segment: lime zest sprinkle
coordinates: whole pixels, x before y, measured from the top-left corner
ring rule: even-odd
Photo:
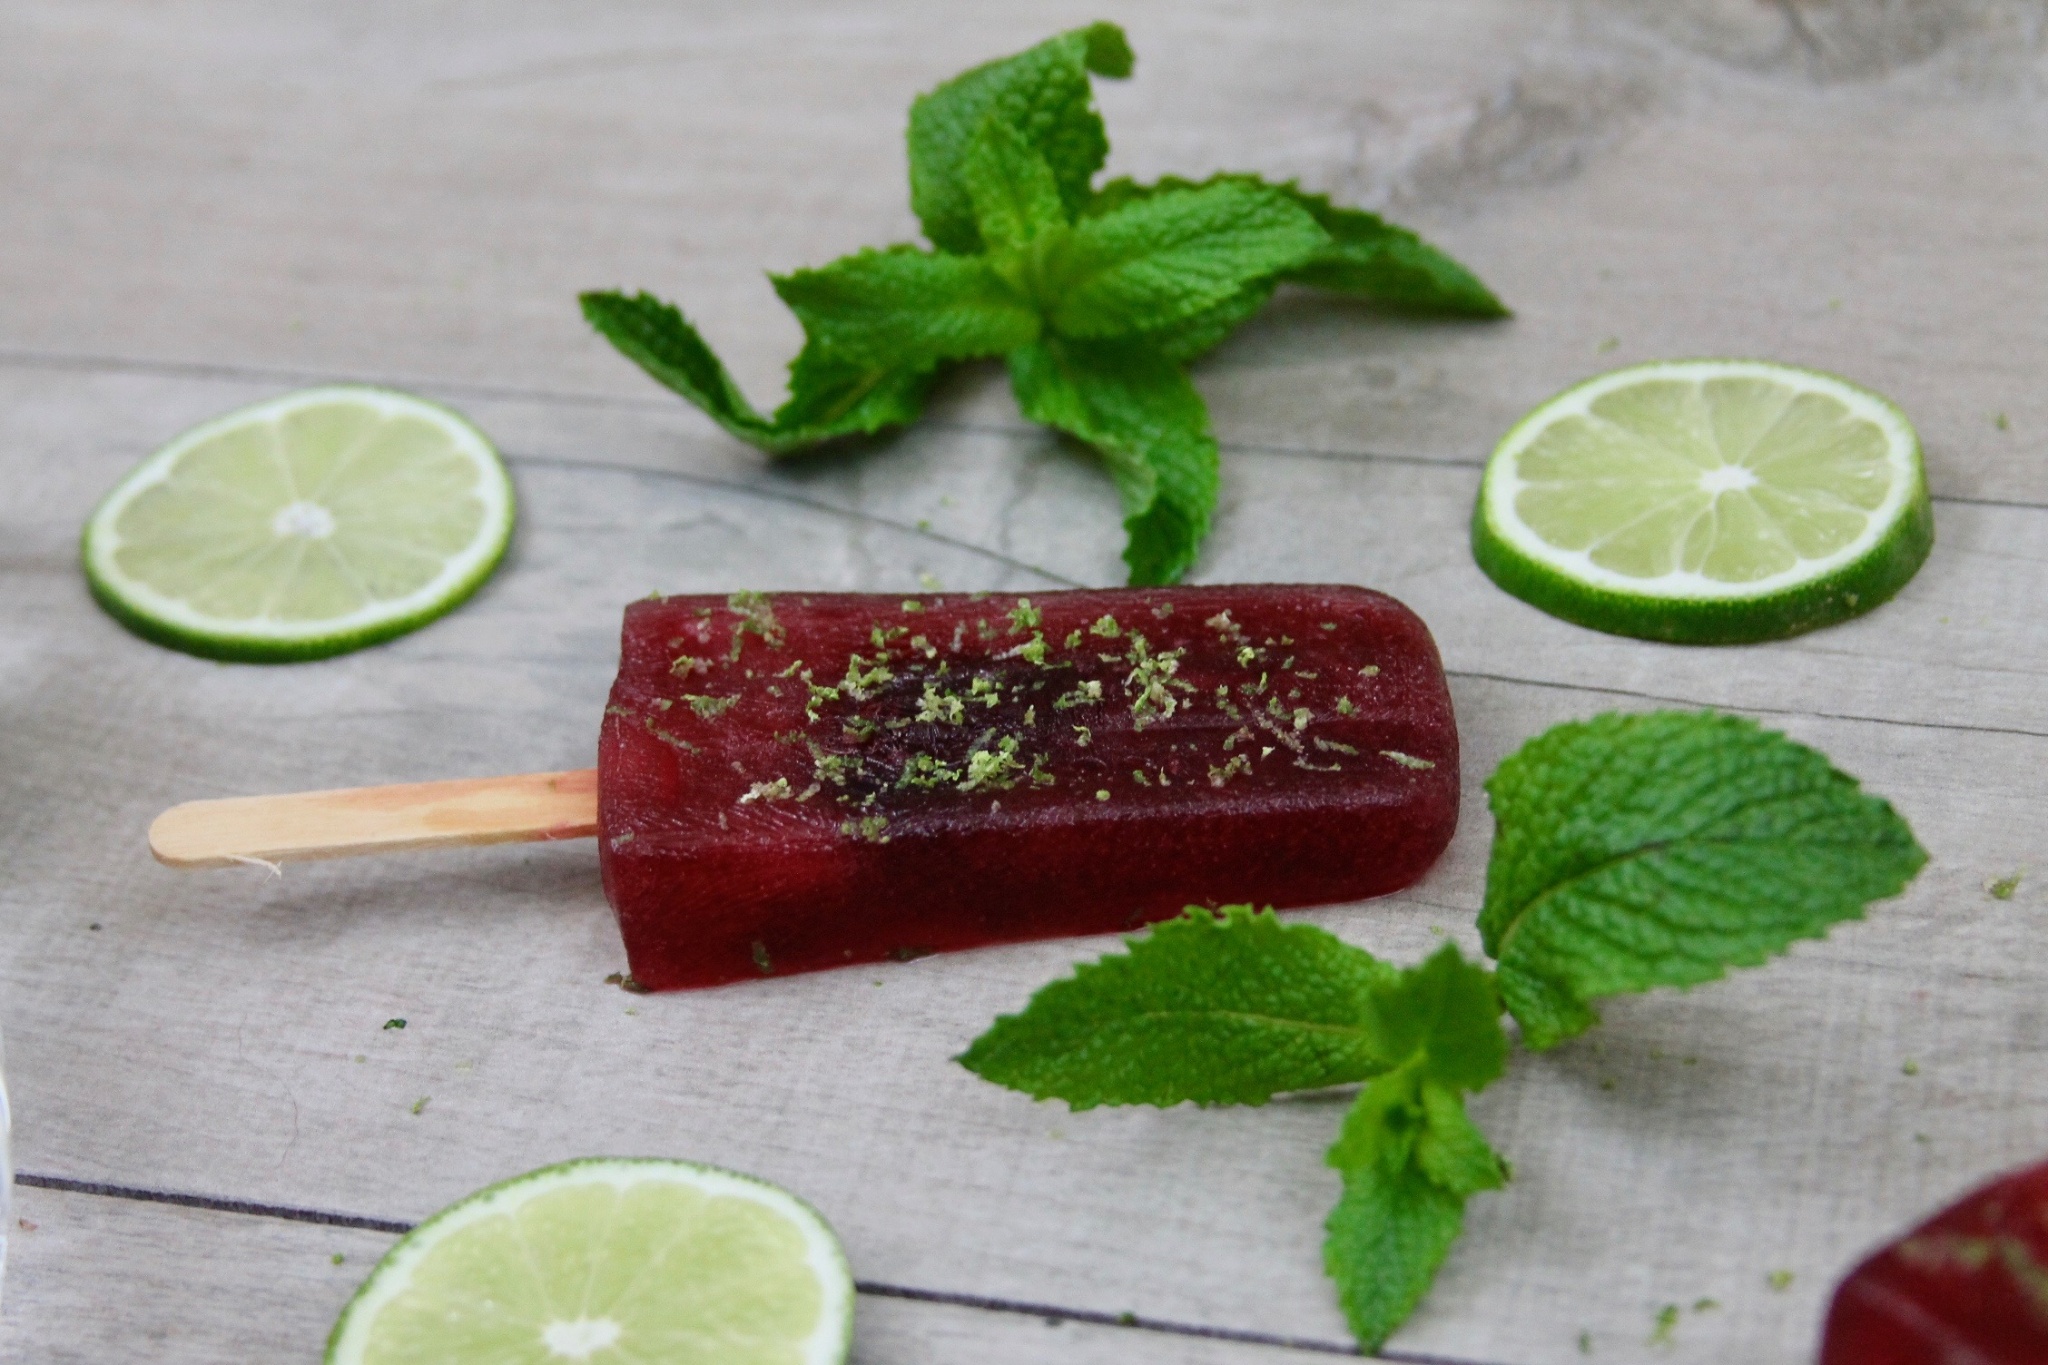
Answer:
[[[948,691],[941,691],[935,684],[927,682],[924,686],[918,710],[915,717],[918,722],[957,725],[965,723],[965,702],[958,694]]]
[[[890,823],[886,818],[878,815],[871,815],[857,819],[848,819],[840,824],[840,832],[856,840],[880,844],[890,842],[890,837],[884,832]]]
[[[1080,683],[1069,692],[1056,699],[1053,704],[1056,710],[1063,710],[1078,706],[1097,704],[1103,700],[1102,684],[1096,680],[1088,680]]]
[[[1436,765],[1433,761],[1418,758],[1396,750],[1380,750],[1381,756],[1386,757],[1403,767],[1415,770],[1432,770]]]
[[[995,732],[991,729],[979,737],[968,755],[966,777],[956,785],[956,790],[965,793],[991,787],[1006,791],[1017,784],[1017,775],[1028,771],[1015,757],[1019,745],[1015,737],[1003,736],[993,748],[984,747]]]
[[[793,798],[794,792],[786,776],[776,778],[771,781],[754,783],[749,787],[748,791],[737,799],[736,804],[744,805],[759,801],[769,801]]]
[[[787,634],[776,618],[768,594],[741,589],[728,596],[728,608],[740,618],[733,627],[730,658],[735,661],[740,657],[747,633],[756,635],[772,648],[781,648]]]
[[[1212,787],[1223,788],[1233,776],[1251,773],[1253,764],[1247,755],[1237,754],[1222,765],[1211,765],[1208,769],[1208,777]]]

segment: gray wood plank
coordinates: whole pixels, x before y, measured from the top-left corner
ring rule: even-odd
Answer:
[[[1206,371],[1220,431],[1236,440],[1470,459],[1540,397],[1623,359],[1702,353],[1763,354],[1837,369],[1892,394],[1922,423],[1939,488],[1960,497],[2048,501],[2038,450],[2048,402],[2031,376],[2048,287],[2033,265],[2044,244],[2038,4],[1952,1],[1919,7],[1925,32],[1899,36],[1880,7],[1828,7],[1860,58],[1825,84],[1703,33],[1757,24],[1741,0],[1696,0],[1674,21],[1668,4],[1410,0],[1402,5],[1126,6],[1142,74],[1103,91],[1120,170],[1142,175],[1253,166],[1397,209],[1471,261],[1520,312],[1505,326],[1414,325],[1302,300],[1244,338]],[[765,402],[798,335],[761,275],[915,232],[904,203],[899,133],[909,96],[974,60],[1027,43],[1080,14],[1052,4],[1001,6],[965,25],[916,3],[850,17],[815,1],[767,9],[498,6],[488,27],[441,5],[381,9],[374,20],[223,2],[197,24],[142,6],[16,8],[0,58],[0,123],[13,135],[0,206],[7,346],[40,351],[297,365],[325,371],[645,394],[645,383],[582,328],[571,303],[577,289],[615,284],[655,288],[683,301]],[[92,110],[89,122],[39,116],[58,107]]]
[[[0,1349],[9,1359],[75,1365],[115,1360],[317,1362],[337,1313],[394,1239],[388,1234],[26,1187],[18,1192],[20,1223],[12,1233],[8,1301],[0,1322]],[[851,1365],[1013,1365],[1049,1361],[1077,1364],[1273,1365],[1317,1358],[1300,1350],[1198,1337],[1165,1330],[1087,1322],[1024,1311],[990,1310],[864,1292],[858,1299]]]

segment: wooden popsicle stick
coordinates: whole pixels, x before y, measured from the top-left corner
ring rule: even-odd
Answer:
[[[591,769],[187,802],[163,812],[149,827],[150,850],[159,861],[174,867],[210,867],[334,858],[423,848],[592,837],[597,833],[597,770]]]

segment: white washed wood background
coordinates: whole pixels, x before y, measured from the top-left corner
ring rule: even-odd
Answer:
[[[1389,1359],[1526,1365],[1594,1359],[1789,1364],[1809,1359],[1828,1285],[1864,1248],[1988,1174],[2048,1152],[2048,698],[2048,7],[2036,0],[1318,0],[1314,3],[402,4],[0,3],[0,996],[24,1172],[0,1347],[20,1361],[306,1361],[390,1232],[485,1182],[572,1154],[670,1153],[752,1170],[802,1192],[836,1223],[864,1285],[855,1353],[862,1365],[1029,1361],[1273,1363],[1347,1345],[1317,1252],[1340,1095],[1246,1111],[1066,1112],[983,1085],[947,1060],[994,1016],[1107,940],[1039,944],[695,994],[633,998],[602,982],[623,960],[587,847],[503,849],[244,874],[176,875],[149,862],[141,835],[161,806],[191,797],[588,764],[623,601],[654,588],[1042,588],[1118,579],[1115,499],[1095,468],[1018,421],[998,374],[963,373],[926,426],[864,452],[770,467],[641,377],[580,324],[577,289],[644,286],[681,300],[764,403],[798,337],[761,275],[911,234],[899,147],[907,99],[964,66],[1099,16],[1128,25],[1139,76],[1101,91],[1121,172],[1263,169],[1393,211],[1466,260],[1519,311],[1497,327],[1396,321],[1311,297],[1288,298],[1200,369],[1226,447],[1222,512],[1199,579],[1357,581],[1408,600],[1443,645],[1469,755],[1463,828],[1445,861],[1408,895],[1304,916],[1399,960],[1472,933],[1490,828],[1478,780],[1545,725],[1616,706],[1716,705],[1750,712],[1825,750],[1908,815],[1934,860],[1905,899],[1729,983],[1615,1003],[1595,1035],[1514,1067],[1475,1107],[1517,1178],[1472,1206],[1468,1233]],[[1761,355],[1834,369],[1894,395],[1921,426],[1938,504],[1935,555],[1898,600],[1861,621],[1776,646],[1692,651],[1616,640],[1555,622],[1496,592],[1471,565],[1463,535],[1480,460],[1511,419],[1548,393],[1612,363],[1689,354]],[[524,502],[513,558],[470,607],[414,637],[346,659],[285,669],[213,665],[142,644],[92,607],[75,566],[75,535],[95,499],[138,457],[197,419],[306,381],[394,381],[463,407],[503,444]],[[1647,1345],[1658,1307],[1702,1300],[1666,1348]],[[1982,882],[2037,867],[2010,902]]]

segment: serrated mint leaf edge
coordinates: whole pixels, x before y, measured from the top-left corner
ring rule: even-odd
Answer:
[[[1524,1045],[1543,1052],[1586,1031],[1601,1022],[1595,1001],[1664,988],[1685,989],[1725,978],[1729,971],[1760,966],[1788,953],[1798,942],[1824,940],[1836,925],[1864,920],[1870,905],[1903,894],[1930,858],[1905,820],[1887,800],[1864,790],[1859,780],[1837,768],[1827,754],[1747,718],[1708,708],[1695,711],[1607,712],[1582,721],[1560,722],[1530,739],[1504,760],[1484,784],[1491,801],[1501,801],[1503,791],[1539,781],[1523,774],[1544,747],[1559,748],[1582,734],[1591,739],[1599,726],[1619,727],[1630,721],[1695,719],[1703,724],[1730,723],[1730,732],[1746,739],[1761,738],[1799,750],[1839,781],[1852,801],[1903,837],[1903,843],[1858,841],[1836,847],[1899,852],[1895,885],[1768,944],[1746,946],[1721,960],[1637,984],[1580,992],[1574,982],[1518,961],[1513,945],[1538,904],[1619,868],[1681,848],[1783,847],[1795,840],[1687,835],[1652,841],[1610,856],[1545,887],[1501,917],[1493,914],[1495,859],[1489,858],[1488,889],[1479,917],[1487,951],[1497,960],[1496,979],[1505,1006],[1522,1027]],[[1589,766],[1558,791],[1531,798],[1519,791],[1514,798],[1567,806],[1601,775]],[[1500,816],[1496,813],[1496,851],[1504,848]],[[1715,819],[1727,820],[1735,813],[1723,811]]]
[[[904,369],[855,366],[866,375],[856,395],[822,420],[804,416],[803,363],[820,360],[814,347],[807,346],[791,364],[793,391],[772,420],[753,408],[716,355],[678,308],[648,292],[588,291],[578,297],[586,321],[613,346],[660,384],[681,396],[732,435],[772,455],[786,455],[841,437],[866,434],[914,421],[936,372],[935,364]],[[873,397],[896,384],[895,398],[902,410],[882,416],[855,416]],[[676,329],[670,340],[697,355],[679,357],[664,354],[657,339],[645,334],[650,326]],[[692,374],[693,365],[706,373]]]
[[[1072,63],[1057,78],[1074,102],[1063,117],[1040,116],[1040,133],[1080,134],[1087,146],[1084,166],[1051,166],[1070,217],[1087,199],[1090,183],[1108,155],[1107,131],[1094,104],[1090,74],[1118,80],[1129,75],[1135,62],[1126,36],[1116,24],[1100,21],[1085,27],[1067,30],[1027,49],[982,63],[951,77],[912,99],[905,136],[911,208],[928,238],[939,250],[970,255],[984,248],[957,165],[975,128],[961,125],[979,122],[1002,105],[1006,93],[1034,75],[1042,80],[1055,63]]]
[[[1469,1116],[1457,1088],[1428,1080],[1422,1055],[1369,1083],[1347,1111],[1338,1137],[1326,1154],[1325,1163],[1340,1173],[1344,1190],[1325,1220],[1324,1268],[1336,1287],[1347,1320],[1362,1350],[1375,1351],[1406,1321],[1427,1294],[1462,1231],[1465,1207],[1472,1195],[1503,1186],[1508,1178],[1507,1166]],[[1354,1132],[1354,1125],[1370,1106],[1385,1108],[1387,1093],[1412,1090],[1412,1104],[1426,1113],[1447,1103],[1455,1108],[1461,1137],[1470,1136],[1492,1160],[1488,1176],[1464,1191],[1437,1180],[1424,1163],[1426,1124],[1409,1133],[1391,1135],[1393,1164],[1385,1159],[1387,1153],[1369,1150],[1365,1135]],[[1435,1202],[1426,1212],[1438,1222],[1419,1261],[1404,1267],[1398,1294],[1390,1305],[1371,1302],[1387,1285],[1386,1267],[1356,1261],[1357,1245],[1342,1242],[1345,1218],[1376,1189],[1421,1207],[1417,1192]]]
[[[983,1066],[1002,1045],[1001,1035],[1030,1025],[1029,1014],[1041,1001],[1066,995],[1084,986],[1095,972],[1136,972],[1132,959],[1144,953],[1160,933],[1191,922],[1225,933],[1241,924],[1317,941],[1321,948],[1332,949],[1380,978],[1362,991],[1362,997],[1392,981],[1399,972],[1364,949],[1349,944],[1317,926],[1281,922],[1269,907],[1261,912],[1246,904],[1215,908],[1191,907],[1181,916],[1156,922],[1148,934],[1125,937],[1125,951],[1076,964],[1072,973],[1039,987],[1020,1012],[1001,1015],[953,1060],[983,1079],[1041,1100],[1061,1099],[1077,1112],[1096,1107],[1169,1106],[1181,1103],[1262,1105],[1276,1095],[1366,1081],[1385,1073],[1389,1066],[1377,1056],[1361,999],[1361,1021],[1351,1026],[1255,1011],[1227,1009],[1147,1010],[1112,1016],[1075,1045],[1033,1059],[1033,1069],[1047,1069],[1100,1045],[1103,1035],[1146,1022],[1181,1019],[1238,1021],[1284,1032],[1349,1041],[1370,1058],[1353,1071],[1322,1070],[1300,1084],[1275,1086],[1257,1098],[1209,1100],[1186,1096],[1163,1102],[1149,1099],[1076,1099],[1055,1089],[1036,1089],[1013,1076],[993,1074]]]

